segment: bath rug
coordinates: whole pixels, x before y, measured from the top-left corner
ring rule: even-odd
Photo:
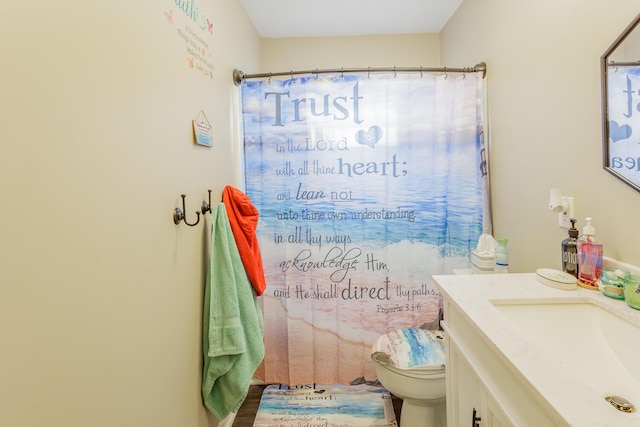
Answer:
[[[282,385],[269,385],[264,389],[253,426],[258,427],[329,427],[370,426],[397,426],[394,410],[390,393],[384,388],[365,384],[355,385],[315,385],[295,387],[290,387]]]

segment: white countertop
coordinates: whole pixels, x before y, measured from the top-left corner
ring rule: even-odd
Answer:
[[[632,309],[624,301],[609,298],[596,291],[579,288],[567,291],[548,287],[539,282],[535,273],[513,274],[439,275],[434,277],[442,296],[463,313],[479,335],[516,374],[525,377],[531,390],[540,396],[540,401],[552,406],[569,425],[582,427],[591,426],[640,426],[640,402],[632,402],[636,407],[636,413],[628,414],[617,411],[598,393],[546,352],[542,351],[508,322],[490,301],[512,299],[539,299],[543,302],[552,298],[557,302],[591,302],[640,327],[640,311]],[[638,337],[629,337],[630,340],[640,340],[640,332]]]

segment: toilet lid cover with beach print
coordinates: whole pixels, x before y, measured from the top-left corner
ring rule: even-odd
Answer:
[[[443,341],[444,336],[442,331],[434,331],[418,328],[405,328],[393,331],[381,336],[375,343],[373,347],[372,358],[379,363],[383,363],[390,364],[401,369],[408,369],[418,367],[425,368],[430,366],[441,369],[445,364],[445,351]]]

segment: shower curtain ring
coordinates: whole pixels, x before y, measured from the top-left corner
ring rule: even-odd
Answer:
[[[444,77],[446,80],[448,76],[447,72],[447,68],[445,65],[444,70]]]
[[[398,77],[397,76],[396,66],[395,65],[393,69],[394,71],[394,78]]]
[[[271,80],[272,74],[270,71],[269,76],[268,83],[269,85],[271,84]]]
[[[423,66],[420,66],[420,76],[422,79],[423,75]]]
[[[344,69],[342,66],[341,71],[341,78],[344,79]]]
[[[293,72],[291,69],[290,73],[290,77],[292,81],[293,79]]]
[[[317,67],[315,71],[316,76],[316,80],[320,79],[319,78],[319,71]]]
[[[368,70],[368,79],[370,79],[371,75],[371,68],[369,65]]]

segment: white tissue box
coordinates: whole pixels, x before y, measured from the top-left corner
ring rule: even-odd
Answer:
[[[472,273],[478,274],[478,273],[482,274],[493,273],[495,265],[495,256],[491,256],[478,253],[476,250],[471,250],[471,267]]]

